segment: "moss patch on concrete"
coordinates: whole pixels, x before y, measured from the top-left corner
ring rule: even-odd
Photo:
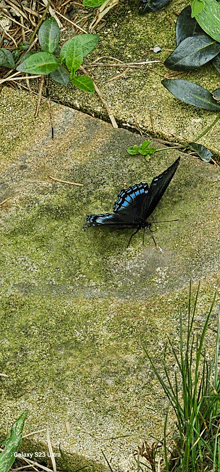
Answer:
[[[146,234],[144,248],[140,232],[133,239],[130,248],[126,248],[131,231],[114,231],[104,228],[83,228],[87,214],[111,211],[118,192],[123,188],[141,181],[149,182],[167,168],[177,157],[177,152],[169,149],[156,153],[148,164],[142,156],[129,156],[126,151],[127,147],[141,142],[141,137],[122,129],[113,130],[111,126],[76,111],[53,105],[54,139],[48,124],[37,143],[34,134],[25,149],[17,150],[19,158],[1,174],[0,201],[10,194],[7,206],[1,206],[1,236],[0,249],[1,279],[0,310],[1,330],[0,371],[10,377],[1,377],[1,427],[6,430],[25,408],[30,410],[27,431],[43,428],[49,422],[53,447],[58,447],[60,443],[64,450],[103,463],[102,448],[111,459],[114,470],[136,470],[131,458],[133,451],[142,440],[156,433],[162,437],[166,400],[144,355],[143,341],[159,367],[168,336],[176,343],[178,338],[178,314],[180,305],[186,321],[189,278],[197,285],[198,279],[203,279],[198,324],[200,329],[211,302],[215,285],[219,281],[220,265],[218,236],[219,214],[218,206],[219,170],[183,155],[175,176],[154,213],[154,235],[163,252],[157,251],[150,237]],[[48,175],[74,182],[82,182],[84,187],[75,187],[51,181]],[[64,424],[70,422],[71,432],[67,436]],[[38,440],[45,442],[45,436],[39,432]],[[210,334],[209,345],[213,347],[213,339]],[[173,359],[167,362],[173,370]],[[151,145],[162,146],[154,140]],[[166,221],[170,219],[179,219],[172,223]],[[216,323],[216,310],[212,321]]]

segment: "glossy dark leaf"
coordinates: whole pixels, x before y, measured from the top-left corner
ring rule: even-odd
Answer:
[[[215,90],[214,90],[212,94],[214,99],[218,101],[220,101],[220,88],[219,88]]]
[[[219,73],[220,71],[220,54],[218,54],[213,60],[212,62],[215,67]]]
[[[188,37],[180,43],[178,47],[171,54],[164,63],[169,69],[177,71],[194,69],[199,67],[213,59],[220,51],[220,43],[216,42],[211,38],[204,34]]]
[[[169,2],[171,0],[140,0],[139,7],[139,14],[143,15],[143,14],[151,12],[154,12],[159,10],[166,6]]]
[[[190,147],[194,149],[197,153],[204,161],[209,162],[213,154],[212,153],[209,149],[204,146],[203,145],[192,142],[190,143]]]
[[[203,33],[203,31],[195,19],[196,18],[191,18],[191,8],[192,7],[188,6],[187,7],[183,9],[178,17],[176,24],[176,40],[177,46],[185,39],[190,36],[198,35]]]
[[[170,91],[175,97],[188,104],[200,108],[215,112],[220,112],[220,106],[214,99],[209,91],[198,85],[192,82],[181,79],[162,79],[162,85]]]

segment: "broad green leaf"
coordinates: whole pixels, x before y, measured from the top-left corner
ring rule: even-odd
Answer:
[[[191,15],[193,19],[197,14],[198,14],[204,9],[205,3],[203,0],[192,0],[191,5],[192,13]]]
[[[4,444],[4,448],[3,452],[0,453],[0,472],[8,472],[10,469],[15,459],[15,454],[18,450],[22,439],[22,433],[24,425],[24,423],[26,419],[28,414],[28,410],[25,410],[21,416],[16,420],[12,427],[9,435],[6,439],[2,444]]]
[[[83,5],[90,7],[98,7],[104,3],[106,1],[104,0],[83,0]]]
[[[53,17],[49,17],[51,18],[46,19],[41,25],[38,32],[39,42],[42,50],[45,52],[53,53],[58,45],[60,38],[60,30],[58,25],[56,21]]]
[[[165,66],[172,70],[188,70],[197,68],[208,62],[220,53],[220,44],[208,36],[204,34],[188,37],[182,41],[179,45],[164,62]]]
[[[99,35],[91,34],[79,34],[81,35],[77,35],[78,40],[80,43],[82,47],[83,51],[83,57],[84,57],[92,51],[96,46],[99,40]]]
[[[46,75],[57,69],[59,67],[59,63],[55,56],[54,55],[47,52],[39,52],[35,54],[34,54],[29,57],[18,66],[16,70],[32,74],[39,74]]]
[[[6,67],[8,68],[12,68],[12,70],[15,66],[15,62],[12,53],[8,50],[4,48],[1,48],[0,51],[0,66]]]
[[[23,55],[21,59],[20,63],[24,62],[27,58],[35,54],[37,54],[33,51],[29,51]]]
[[[176,26],[176,40],[177,46],[185,39],[190,36],[192,36],[203,33],[203,31],[201,28],[198,24],[195,18],[191,18],[191,8],[192,7],[188,6],[182,10],[177,19]]]
[[[84,91],[93,93],[95,91],[94,86],[94,85],[91,78],[85,75],[80,75],[76,76],[72,76],[71,79],[72,83],[78,88]]]
[[[67,86],[70,80],[69,74],[67,74],[62,67],[60,67],[54,71],[50,74],[50,77],[56,82],[64,86]]]
[[[79,41],[78,36],[75,36],[75,37],[65,43],[64,44],[61,49],[60,54],[61,61],[66,63],[67,68],[72,72],[76,72],[79,68],[83,61],[83,51],[80,40]]]
[[[66,60],[68,56],[69,52],[73,46],[72,47],[72,42],[77,44],[78,46],[82,48],[82,53],[83,57],[84,57],[92,51],[98,43],[99,37],[98,35],[88,34],[81,34],[83,35],[78,35],[71,39],[65,42],[62,47],[60,53],[60,58],[62,62],[66,61]]]
[[[137,145],[133,145],[135,146],[131,146],[127,148],[127,152],[131,155],[134,155],[139,154],[140,150],[140,147]]]
[[[194,106],[200,108],[216,112],[220,112],[220,106],[214,99],[209,91],[198,85],[192,82],[181,79],[165,79],[160,83],[168,90],[177,98],[186,103]]]
[[[219,42],[220,42],[220,3],[219,3],[215,0],[204,0],[205,5],[202,11],[195,15],[195,17],[198,23],[205,32],[214,39]]]
[[[204,161],[209,162],[213,154],[209,149],[204,146],[203,145],[192,142],[188,144],[190,145],[190,147],[194,149],[197,153]]]

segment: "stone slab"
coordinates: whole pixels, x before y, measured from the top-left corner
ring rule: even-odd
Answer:
[[[169,187],[154,213],[155,227],[154,235],[163,252],[157,251],[151,238],[146,235],[144,248],[140,232],[135,236],[130,247],[126,248],[131,231],[115,231],[83,227],[86,215],[90,213],[111,211],[118,192],[125,187],[144,180],[150,183],[151,179],[169,166],[178,156],[177,151],[168,148],[153,155],[149,163],[141,156],[128,156],[127,147],[140,142],[140,136],[123,129],[113,129],[111,125],[72,109],[52,103],[54,136],[52,140],[47,102],[43,101],[39,119],[34,120],[35,98],[21,91],[14,91],[4,88],[1,95],[1,122],[5,121],[1,155],[0,200],[9,199],[0,207],[1,249],[0,309],[1,329],[0,371],[10,377],[0,377],[1,389],[0,423],[3,431],[9,430],[13,420],[28,407],[29,415],[25,429],[26,433],[49,426],[52,444],[57,451],[59,446],[71,459],[72,467],[80,463],[99,470],[106,467],[102,450],[115,470],[136,470],[132,452],[144,439],[151,440],[151,436],[162,438],[164,418],[167,404],[163,393],[144,354],[142,343],[147,347],[156,364],[160,368],[168,336],[177,344],[179,307],[187,320],[188,288],[191,279],[193,287],[202,282],[197,324],[201,327],[212,299],[220,274],[219,226],[219,167],[204,163],[193,157],[181,155],[181,163]],[[52,181],[47,175],[60,179],[82,183],[84,187],[76,187]],[[40,446],[37,441],[24,447],[38,452]],[[36,435],[36,440],[46,444],[46,432]],[[159,150],[160,143],[152,139],[152,144]],[[66,422],[70,423],[70,433],[65,430]],[[214,345],[211,333],[207,344]],[[217,306],[212,317],[216,324]],[[168,359],[169,367],[173,369],[173,360]],[[166,222],[176,218],[177,222]]]

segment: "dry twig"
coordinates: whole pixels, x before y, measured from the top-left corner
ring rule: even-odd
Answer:
[[[60,183],[72,185],[77,186],[83,186],[83,184],[79,183],[72,182],[63,180],[61,179],[55,178],[49,175],[47,176],[52,180]]]

